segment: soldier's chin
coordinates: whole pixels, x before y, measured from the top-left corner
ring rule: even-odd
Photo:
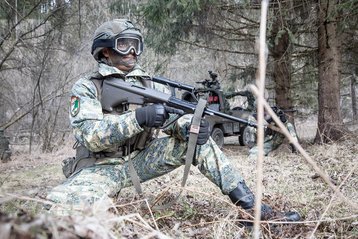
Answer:
[[[129,68],[133,68],[135,65],[137,61],[134,57],[134,60],[133,58],[131,59],[122,59],[122,61],[123,65],[124,65]]]
[[[134,59],[122,59],[121,61],[117,63],[118,68],[121,70],[128,71],[133,69],[136,63],[136,60]]]

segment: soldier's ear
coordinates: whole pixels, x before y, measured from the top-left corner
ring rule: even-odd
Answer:
[[[104,50],[103,48],[101,52],[105,58],[108,58],[110,56],[110,52],[109,48],[104,48]]]

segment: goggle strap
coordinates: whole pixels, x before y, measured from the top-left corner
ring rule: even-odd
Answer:
[[[95,40],[92,46],[92,48],[91,52],[93,53],[96,48],[99,47],[104,47],[113,48],[113,41],[108,39],[99,39]]]

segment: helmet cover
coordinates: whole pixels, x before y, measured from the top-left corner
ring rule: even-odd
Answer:
[[[133,49],[137,56],[141,54],[143,50],[143,38],[141,33],[139,29],[135,28],[132,22],[126,19],[113,19],[115,20],[108,21],[99,26],[95,32],[92,47],[91,52],[94,58],[99,61],[101,57],[101,50],[106,47],[111,48],[117,52],[122,55],[126,55]]]

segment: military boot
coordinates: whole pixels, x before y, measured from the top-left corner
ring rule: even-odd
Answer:
[[[296,148],[292,143],[288,144],[290,145],[291,151],[292,153],[296,153],[297,154],[298,153]]]
[[[229,197],[234,204],[238,206],[240,206],[253,216],[253,208],[255,204],[255,199],[253,194],[244,181],[240,181],[238,185],[234,190],[229,193]],[[268,205],[262,203],[261,208],[261,220],[271,220],[288,221],[292,222],[293,221],[298,221],[301,219],[300,215],[296,212],[283,212],[283,213],[275,211]]]

